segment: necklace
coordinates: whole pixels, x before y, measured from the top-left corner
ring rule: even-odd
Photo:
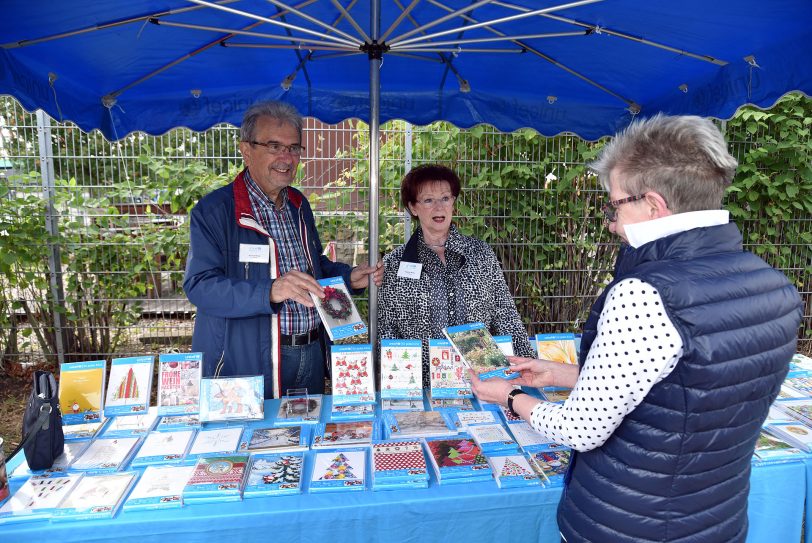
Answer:
[[[438,245],[434,244],[430,244],[426,243],[427,246],[435,248],[445,248],[445,244],[440,244]]]

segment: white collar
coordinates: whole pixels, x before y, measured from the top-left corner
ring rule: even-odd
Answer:
[[[649,242],[674,234],[697,228],[727,224],[729,220],[729,212],[725,210],[704,210],[698,211],[681,213],[647,221],[632,224],[624,225],[624,229],[628,242],[632,247],[637,248]]]

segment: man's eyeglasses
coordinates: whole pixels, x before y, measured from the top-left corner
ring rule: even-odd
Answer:
[[[430,208],[436,205],[443,207],[449,206],[455,201],[456,197],[454,196],[444,196],[440,198],[426,198],[422,200],[417,200],[417,204],[418,203],[426,207],[426,208]]]
[[[286,152],[299,157],[305,149],[302,145],[296,144],[287,145],[274,141],[264,142],[252,141],[248,141],[250,144],[263,147],[269,155],[278,155]]]
[[[646,194],[645,193],[608,202],[601,207],[602,212],[604,213],[604,217],[607,222],[615,222],[617,219],[617,208],[623,204],[637,201],[645,198]]]

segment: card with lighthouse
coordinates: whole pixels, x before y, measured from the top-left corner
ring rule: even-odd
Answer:
[[[369,403],[375,403],[375,379],[371,344],[345,344],[331,346],[331,374],[333,401],[333,405],[347,405]]]
[[[146,413],[149,407],[154,361],[153,356],[137,356],[139,357],[116,358],[112,359],[104,407],[104,414],[108,417],[121,415],[140,414]]]
[[[380,356],[381,364],[380,391],[382,399],[418,399],[422,397],[422,340],[404,340],[382,339]]]

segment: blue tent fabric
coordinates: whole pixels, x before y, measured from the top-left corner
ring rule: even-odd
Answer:
[[[506,2],[424,0],[418,3],[383,1],[380,8],[381,34],[397,23],[384,40],[380,81],[380,122],[401,118],[420,125],[443,119],[463,128],[486,122],[506,132],[529,126],[548,136],[567,131],[590,140],[615,133],[637,115],[648,116],[660,112],[730,118],[744,103],[768,108],[790,90],[812,94],[812,2],[805,0],[683,0],[679,2],[640,0],[593,0],[569,5],[530,0]],[[200,131],[221,122],[238,125],[245,107],[261,99],[280,99],[294,104],[302,113],[332,124],[351,117],[370,121],[370,62],[357,26],[369,36],[371,1],[340,0],[346,15],[328,0],[287,2],[256,0],[209,2],[134,0],[126,2],[71,0],[46,4],[24,0],[6,0],[0,20],[0,93],[14,96],[29,110],[41,108],[57,120],[71,120],[84,130],[100,129],[111,141],[138,130],[157,135],[180,125]],[[406,32],[473,5],[471,9],[402,39]],[[514,17],[545,8],[556,9],[519,18]],[[415,7],[404,17],[398,5]],[[407,41],[422,40],[423,51]],[[425,51],[433,44],[444,51]]]

